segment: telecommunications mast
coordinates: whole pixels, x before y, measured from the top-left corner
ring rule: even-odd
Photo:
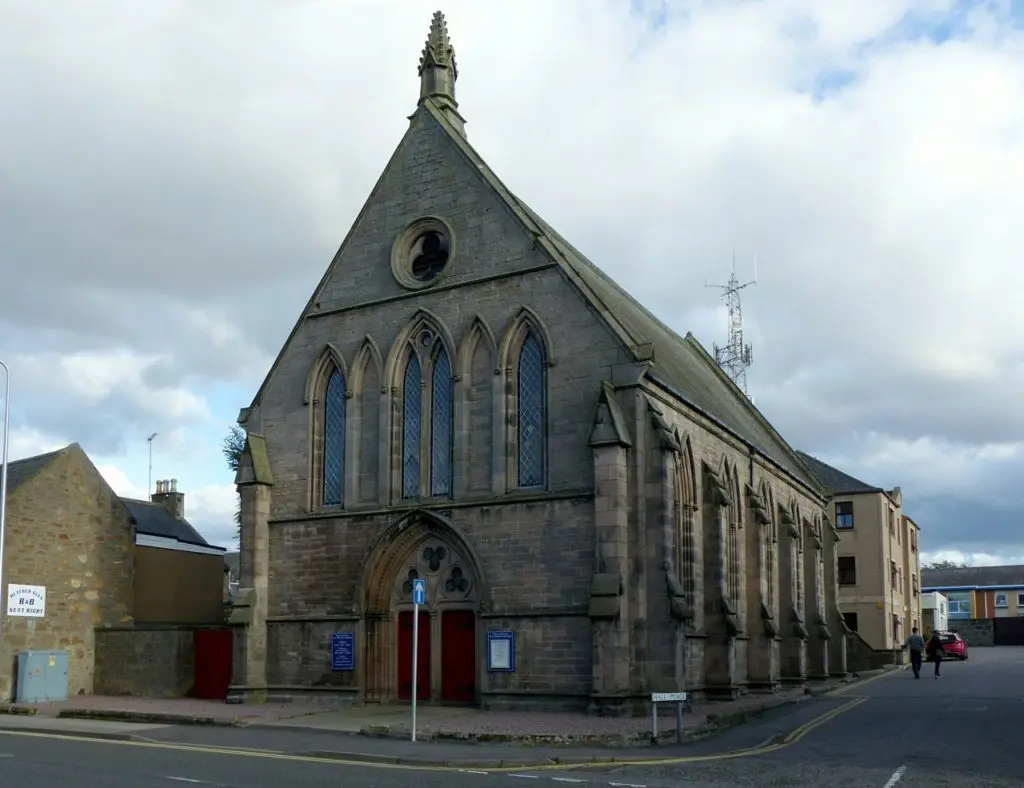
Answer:
[[[734,253],[732,273],[726,285],[705,284],[706,287],[714,287],[720,289],[728,311],[728,338],[724,347],[714,343],[714,353],[716,361],[744,393],[748,396],[746,370],[752,365],[752,349],[750,344],[745,344],[743,337],[742,314],[740,291],[751,285],[756,284],[757,278],[757,265],[755,256],[754,263],[754,277],[752,281],[742,284],[737,280],[735,257]]]

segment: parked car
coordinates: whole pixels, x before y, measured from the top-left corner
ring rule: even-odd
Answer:
[[[963,662],[968,659],[968,643],[961,635],[955,632],[947,631],[937,631],[940,643],[940,657],[944,659],[958,659]]]

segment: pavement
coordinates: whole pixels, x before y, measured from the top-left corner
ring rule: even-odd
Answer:
[[[62,701],[1,707],[0,727],[75,731],[88,730],[88,725],[71,725],[69,720],[167,725],[193,725],[315,732],[319,731],[409,740],[411,732],[411,717],[408,705],[356,705],[330,710],[316,704],[288,703],[239,705],[207,700],[81,696]],[[420,704],[416,737],[421,740],[487,743],[514,743],[532,746],[556,746],[633,747],[651,744],[651,718],[596,717],[585,713],[487,710]],[[684,736],[691,738],[741,722],[772,709],[806,700],[808,694],[819,694],[840,685],[836,681],[771,695],[753,694],[731,701],[699,704],[684,711]],[[670,704],[660,708],[659,742],[676,740],[675,710]],[[131,734],[132,727],[96,726],[109,737],[116,733]]]
[[[1024,729],[1024,648],[975,648],[967,663],[943,663],[941,680],[932,679],[929,665],[919,681],[908,671],[895,671],[770,711],[742,725],[680,745],[639,748],[537,748],[497,743],[411,742],[353,736],[322,730],[150,725],[143,728],[124,728],[132,723],[107,722],[111,728],[79,731],[71,735],[12,729],[0,731],[0,769],[5,783],[32,788],[62,788],[71,781],[98,786],[145,788],[178,784],[240,788],[286,785],[297,788],[342,784],[350,788],[404,788],[414,781],[420,788],[521,787],[523,781],[631,788],[758,788],[776,786],[847,788],[1019,788],[1024,782],[1024,763],[1017,754],[1019,731]],[[98,725],[98,721],[53,720],[59,724]],[[1,722],[28,725],[30,718],[11,717]],[[123,737],[129,731],[132,739],[104,738],[98,733]]]

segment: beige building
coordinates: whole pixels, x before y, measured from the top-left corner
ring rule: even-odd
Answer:
[[[6,615],[9,591],[25,585],[45,588],[45,610],[43,616],[4,615],[0,664],[0,701],[11,699],[18,652],[28,650],[68,652],[68,696],[94,692],[97,657],[97,630],[136,632],[139,625],[223,621],[223,549],[209,546],[184,517],[184,496],[166,481],[151,503],[119,498],[77,443],[60,450],[11,462],[8,469],[7,512],[2,599]],[[118,668],[125,673],[137,672],[141,667],[122,661]]]
[[[847,626],[858,633],[874,650],[900,648],[913,627],[922,627],[920,569],[919,526],[902,511],[902,495],[899,486],[889,491],[867,484],[804,453],[803,458],[831,493],[836,528],[840,536],[838,560],[839,603]]]
[[[835,533],[826,511],[827,493],[799,457],[692,336],[675,334],[506,188],[469,141],[454,91],[458,73],[443,17],[437,14],[420,60],[420,97],[404,136],[240,422],[249,436],[237,477],[242,499],[239,603],[234,620],[247,622],[235,692],[243,697],[313,693],[374,702],[410,700],[501,706],[575,708],[618,714],[643,710],[652,691],[680,690],[721,697],[845,673],[845,635],[836,600]],[[411,681],[412,591],[424,581],[418,685]]]

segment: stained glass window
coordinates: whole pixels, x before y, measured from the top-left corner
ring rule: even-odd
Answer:
[[[446,350],[441,346],[434,362],[432,382],[431,445],[431,495],[441,497],[449,497],[452,491],[453,385],[450,360]]]
[[[545,432],[545,371],[543,350],[537,336],[531,332],[524,342],[519,354],[517,379],[518,383],[518,487],[540,487],[544,482]]]
[[[323,505],[341,505],[343,501],[346,413],[345,380],[340,370],[334,369],[328,381],[324,399],[323,434],[324,439],[323,452]]]
[[[421,400],[421,366],[417,356],[412,354],[406,367],[403,390],[403,445],[402,460],[403,498],[417,498],[420,493],[422,401]]]

